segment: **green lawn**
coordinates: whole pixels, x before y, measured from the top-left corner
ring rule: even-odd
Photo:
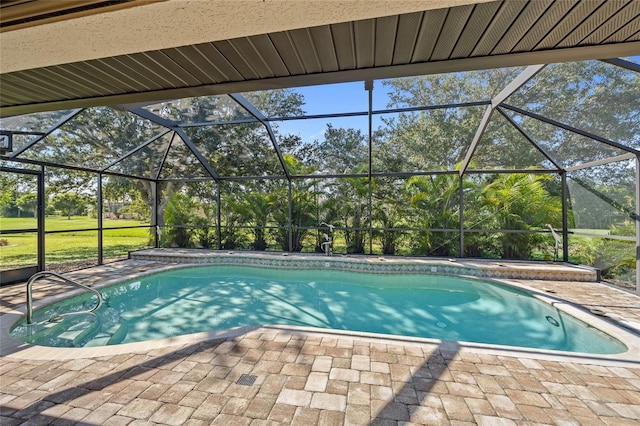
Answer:
[[[97,231],[75,231],[62,233],[45,234],[45,263],[50,264],[92,259],[97,259]],[[1,239],[7,240],[8,246],[0,246],[0,269],[32,265],[37,263],[37,235],[32,232],[22,234],[12,234],[0,236]],[[126,256],[128,251],[147,247],[149,242],[149,228],[136,228],[132,229],[103,230],[103,257],[108,258]],[[72,216],[70,220],[65,217],[46,217],[45,222],[45,231],[52,231],[76,229],[89,229],[97,227],[97,219],[79,216]],[[35,219],[29,218],[0,218],[0,229],[4,230],[15,229],[31,229],[36,227]],[[104,220],[103,227],[115,227],[149,225],[148,222],[133,220],[121,219],[117,220]]]
[[[45,231],[50,231],[84,229],[92,229],[98,227],[97,219],[85,216],[73,216],[69,219],[61,216],[47,216],[45,219]],[[8,218],[0,217],[0,229],[5,230],[36,229],[37,225],[36,219],[32,218]],[[105,219],[102,226],[106,228],[113,227],[148,225],[150,222],[122,219]]]

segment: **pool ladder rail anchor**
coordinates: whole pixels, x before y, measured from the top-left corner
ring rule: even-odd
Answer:
[[[103,303],[103,297],[99,291],[86,285],[82,284],[63,275],[52,271],[40,271],[31,276],[27,283],[26,289],[27,295],[27,304],[26,323],[29,325],[33,323],[33,306],[32,289],[34,282],[43,277],[51,276],[56,278],[69,285],[89,291],[95,294],[99,302],[91,309],[82,311],[59,314],[47,320],[50,321],[71,315],[90,314],[100,308]]]

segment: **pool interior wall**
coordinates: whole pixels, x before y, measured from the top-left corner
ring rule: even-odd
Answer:
[[[555,304],[585,322],[596,323],[597,327],[621,340],[629,347],[629,351],[621,355],[592,357],[544,350],[516,350],[517,355],[541,359],[566,359],[581,363],[613,363],[640,362],[640,316],[636,311],[623,308],[634,295],[598,284],[594,287],[584,281],[592,281],[597,275],[589,269],[556,263],[539,263],[488,261],[461,259],[390,258],[357,256],[338,256],[327,258],[315,255],[231,252],[192,250],[153,249],[132,253],[130,260],[114,263],[72,273],[76,278],[100,287],[157,271],[195,264],[210,263],[213,258],[225,259],[237,264],[242,257],[249,263],[272,261],[276,264],[285,257],[299,261],[309,260],[332,265],[336,262],[375,264],[399,263],[410,264],[417,268],[428,268],[426,273],[433,271],[432,267],[449,268],[471,268],[486,276],[492,268],[502,274],[538,277],[550,273],[557,278],[553,281],[541,281],[537,277],[525,282],[502,280],[501,282],[527,289]],[[121,354],[211,339],[228,338],[249,332],[255,328],[244,328],[202,333],[174,338],[97,348],[47,348],[28,345],[10,338],[7,331],[24,313],[24,305],[18,301],[21,295],[14,297],[16,301],[11,309],[2,308],[2,342],[0,354],[18,356],[27,359],[49,359],[53,356],[62,359],[73,359],[110,354]],[[340,332],[353,338],[400,341],[404,344],[448,344],[438,340]],[[466,351],[508,355],[514,356],[514,349],[492,345],[452,343]],[[599,293],[598,299],[611,300],[609,314],[604,319],[593,317],[584,306],[600,306],[592,296],[593,290]],[[298,333],[319,335],[336,334],[329,330],[307,329],[303,327],[292,327]],[[67,297],[69,293],[41,300],[36,292],[36,307],[46,305]],[[582,306],[563,301],[560,297],[565,292],[570,299],[576,299]],[[558,294],[545,294],[545,287],[553,288]],[[569,286],[560,281],[577,281]],[[149,260],[140,260],[142,256]]]

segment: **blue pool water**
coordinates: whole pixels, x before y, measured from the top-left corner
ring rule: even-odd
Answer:
[[[95,297],[85,294],[34,311],[34,325],[27,326],[23,320],[13,327],[12,335],[20,340],[44,346],[95,346],[143,341],[198,332],[245,326],[275,324],[305,326],[483,343],[599,354],[621,353],[628,349],[621,342],[523,291],[494,283],[457,277],[413,274],[373,274],[327,270],[281,270],[234,266],[203,266],[166,271],[101,289],[106,303],[95,313],[69,316],[51,322],[46,320],[65,312],[85,310],[95,304]]]

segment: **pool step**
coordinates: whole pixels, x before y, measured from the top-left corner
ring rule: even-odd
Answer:
[[[103,326],[99,332],[92,336],[85,346],[90,347],[112,345],[118,344],[122,342],[128,333],[128,324],[125,319],[121,318],[121,322],[108,327]]]
[[[90,338],[97,333],[100,328],[100,320],[95,320],[93,321],[84,321],[79,323],[68,329],[59,335],[57,337],[69,340],[75,348],[76,347],[81,346],[85,340]]]
[[[78,317],[68,316],[56,322],[44,322],[33,326],[29,341],[38,342],[44,345],[48,345],[66,347],[99,346],[119,344],[124,340],[128,332],[129,327],[127,321],[121,317],[119,322],[114,322],[110,324],[106,324],[97,317]]]
[[[128,324],[127,319],[121,318],[120,325],[115,332],[112,333],[106,345],[112,345],[117,344],[122,342],[126,336],[128,332]]]
[[[31,332],[29,335],[29,339],[32,341],[37,342],[52,338],[57,336],[62,333],[66,330],[66,325],[61,322],[47,322],[31,325]]]
[[[68,316],[55,321],[46,321],[29,326],[29,331],[26,337],[28,341],[47,346],[76,347],[80,345],[82,341],[97,333],[100,327],[100,320],[94,316],[88,317],[83,315],[81,316]]]

